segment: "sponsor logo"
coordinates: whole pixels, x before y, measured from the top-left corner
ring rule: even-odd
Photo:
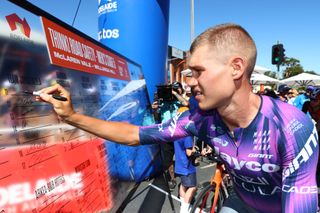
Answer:
[[[190,126],[191,125],[195,124],[193,123],[195,122],[191,120],[190,119],[185,127],[185,129],[188,129]]]
[[[98,34],[98,40],[100,41],[102,39],[106,39],[117,38],[121,35],[119,33],[119,29],[104,29],[103,27],[102,31],[99,31]]]
[[[178,112],[172,119],[168,127],[169,133],[170,131],[170,133],[171,138],[174,134],[177,126],[177,121],[182,113],[180,113]],[[159,124],[158,125],[158,131],[160,132],[164,132],[165,130],[166,129],[163,129],[167,127],[163,125],[167,123],[161,123]]]
[[[211,139],[212,143],[217,144],[215,143],[219,144],[224,147],[228,145],[229,142],[220,138],[216,137],[213,137],[209,135],[206,136]]]
[[[30,35],[31,31],[30,27],[25,18],[23,20],[14,13],[5,17],[10,27],[11,31],[15,31],[15,30],[19,29],[22,34],[28,38],[30,38]]]
[[[279,165],[268,163],[261,163],[256,161],[252,161],[240,160],[236,158],[230,156],[226,153],[222,152],[220,152],[218,147],[215,147],[215,150],[220,156],[229,166],[231,168],[235,170],[241,170],[245,168],[246,169],[255,172],[260,172],[262,171],[268,173],[273,173],[279,171],[280,169]]]
[[[238,179],[237,177],[233,177],[233,181],[235,185],[245,190],[246,191],[254,193],[258,193],[263,196],[268,196],[276,194],[274,193],[279,193],[283,192],[288,193],[309,194],[314,194],[318,193],[318,191],[317,186],[289,186],[291,185],[276,186],[272,188],[270,186],[267,182],[265,183],[262,182],[257,184],[251,180],[248,182],[244,180]],[[264,181],[265,179],[263,178],[259,181]]]
[[[254,144],[253,150],[261,150],[266,151],[270,149],[270,143],[269,145],[270,139],[270,135],[271,131],[270,130],[268,131],[265,130],[265,131],[254,132],[253,139],[253,146]]]
[[[159,124],[158,125],[158,131],[160,132],[164,132],[163,124],[161,123]]]
[[[224,134],[225,132],[222,128],[221,126],[215,126],[213,123],[210,127],[211,130],[214,131],[218,132],[220,134]]]
[[[274,193],[279,193],[284,192],[289,193],[308,194],[317,193],[317,186],[293,186],[287,185],[279,186],[270,187],[270,183],[269,182],[266,178],[262,177],[251,177],[242,175],[238,175],[233,171],[229,172],[232,176],[233,181],[235,185],[245,190],[246,191],[254,193],[258,193],[263,196],[268,196],[276,194]]]
[[[294,119],[290,121],[285,128],[286,131],[291,135],[292,135],[298,130],[303,127],[303,124],[298,121],[299,120]]]
[[[284,168],[283,173],[283,179],[284,179],[295,172],[295,171],[299,169],[301,164],[306,163],[310,158],[313,155],[314,151],[318,148],[316,148],[318,144],[318,140],[316,127],[314,127],[313,131],[306,142],[304,146],[295,158],[289,164],[287,168]]]
[[[26,204],[26,202],[31,202],[35,199],[37,199],[45,194],[48,196],[57,196],[61,200],[70,200],[75,199],[75,194],[80,197],[83,193],[81,192],[84,186],[82,180],[82,173],[73,173],[65,175],[61,178],[62,177],[53,177],[48,180],[42,179],[37,180],[35,184],[28,182],[23,182],[10,185],[4,187],[0,187],[0,207],[9,206],[14,206],[18,204]],[[43,203],[39,204],[40,207]]]
[[[177,112],[176,117],[175,115],[170,123],[170,126],[168,127],[170,134],[171,132],[171,137],[173,136],[177,126],[177,121],[182,113]]]
[[[297,186],[283,185],[282,187],[282,191],[285,192],[290,193],[307,194],[319,193],[318,192],[317,186]]]
[[[255,153],[251,153],[247,156],[250,158],[262,158],[271,159],[273,156],[274,155],[268,154]]]
[[[102,4],[102,5],[98,7],[98,13],[99,15],[105,13],[107,13],[116,12],[118,7],[117,1],[108,0],[108,2],[104,4]],[[100,5],[101,1],[102,0],[100,0],[99,5]]]
[[[230,172],[233,177],[236,178],[237,182],[241,181],[252,184],[259,185],[270,185],[270,184],[266,178],[262,177],[251,177],[243,175],[238,175],[233,171],[235,170],[231,170],[231,172]]]
[[[210,128],[212,131],[216,131],[216,127],[213,123],[210,127]]]

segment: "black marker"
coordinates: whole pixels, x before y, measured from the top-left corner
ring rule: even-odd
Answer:
[[[61,101],[67,101],[67,98],[56,94],[52,94],[51,96],[55,99]],[[40,96],[40,92],[34,91],[33,92],[29,91],[24,91],[25,95],[26,94],[37,96]]]

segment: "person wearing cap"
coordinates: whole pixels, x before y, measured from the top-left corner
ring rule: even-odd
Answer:
[[[291,89],[291,88],[284,84],[283,84],[279,86],[278,91],[279,95],[278,96],[280,100],[284,102],[288,102],[289,98],[288,100],[288,94]]]
[[[263,92],[263,95],[269,96],[275,99],[279,99],[279,97],[274,90],[269,88],[265,88]]]
[[[306,89],[305,93],[303,93],[297,96],[293,103],[293,105],[297,107],[298,109],[302,110],[303,105],[306,101],[310,101],[310,94],[311,96],[313,89],[314,91],[314,87],[310,85],[306,88]]]

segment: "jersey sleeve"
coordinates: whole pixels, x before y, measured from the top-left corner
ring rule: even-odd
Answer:
[[[159,143],[164,143],[171,142],[184,137],[189,136],[197,136],[197,131],[195,125],[194,119],[198,117],[196,114],[190,113],[190,111],[186,111],[182,113],[177,113],[176,116],[166,122],[155,125],[147,126],[141,126],[139,129],[139,137],[141,145]]]
[[[317,131],[312,121],[304,113],[300,111],[287,112],[287,114],[281,117],[286,117],[286,115],[294,113],[296,116],[290,116],[286,118],[279,131],[279,141],[278,150],[281,157],[282,167],[283,171],[282,176],[282,213],[299,213],[316,212],[318,204],[316,177],[316,169],[318,160],[319,148]]]

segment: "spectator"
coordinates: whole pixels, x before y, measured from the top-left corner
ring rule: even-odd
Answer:
[[[276,94],[274,90],[267,88],[266,87],[263,94],[271,97],[275,99],[279,99],[278,95]]]
[[[297,107],[298,109],[302,110],[303,105],[305,102],[306,101],[310,101],[310,96],[312,92],[314,89],[314,87],[312,86],[308,86],[306,89],[305,93],[303,93],[297,96],[293,103],[293,105]]]
[[[181,82],[175,82],[170,85],[172,94],[172,98],[163,98],[162,96],[167,95],[165,94],[157,93],[154,99],[155,100],[152,105],[152,109],[154,110],[154,116],[158,123],[163,123],[171,119],[176,115],[177,111],[180,107],[188,107],[189,103],[183,96],[183,90]],[[161,145],[162,151],[162,162],[164,171],[168,181],[170,190],[174,189],[176,185],[176,181],[174,175],[173,163],[174,149],[174,143],[166,143]]]
[[[293,105],[294,101],[299,94],[297,90],[295,89],[290,89],[288,93],[288,103],[292,105]]]
[[[289,92],[291,88],[284,84],[280,85],[278,89],[279,95],[278,95],[280,100],[284,102],[288,102],[288,92]]]
[[[181,202],[180,213],[188,213],[189,211],[191,201],[197,189],[196,187],[197,185],[196,171],[195,162],[196,157],[195,153],[197,152],[195,148],[194,142],[194,138],[191,136],[179,139],[174,142],[175,160],[175,175],[180,178],[181,182],[179,188],[179,195]],[[178,109],[179,114],[188,109],[184,107]]]
[[[184,213],[188,212],[190,207],[190,203],[196,191],[197,182],[196,173],[196,168],[194,165],[192,156],[195,152],[195,149],[193,145],[193,137],[189,136],[184,138],[176,140],[174,144],[175,156],[175,172],[176,176],[180,178],[181,182],[179,189],[179,195],[181,200],[181,204],[180,213]]]

